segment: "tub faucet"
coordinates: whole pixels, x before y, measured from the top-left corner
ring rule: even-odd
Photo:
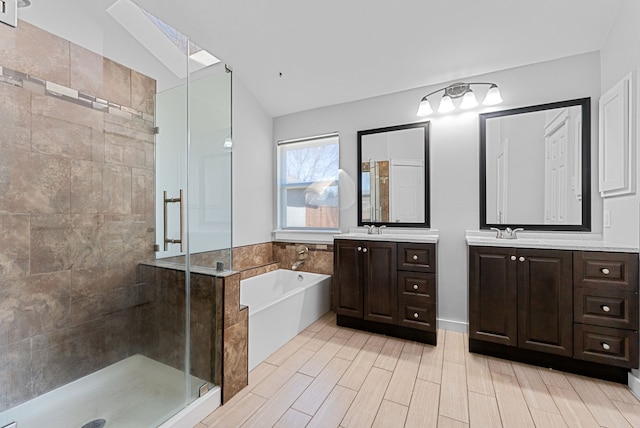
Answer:
[[[292,270],[297,270],[304,262],[304,260],[298,260],[296,261],[295,261],[292,267]]]

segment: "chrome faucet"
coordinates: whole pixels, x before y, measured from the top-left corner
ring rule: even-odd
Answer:
[[[510,227],[506,227],[504,231],[499,230],[501,229],[495,228],[491,228],[491,230],[496,232],[496,238],[499,239],[517,239],[517,232],[520,231],[524,231],[524,229],[522,228],[511,229]]]
[[[292,270],[297,270],[304,262],[304,260],[296,260],[292,266]]]
[[[372,234],[376,233],[376,226],[374,225],[365,225],[365,228],[367,228],[367,234]]]

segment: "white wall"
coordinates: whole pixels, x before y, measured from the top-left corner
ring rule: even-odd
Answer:
[[[272,119],[238,78],[234,75],[232,84],[233,98],[232,112],[233,134],[232,172],[233,182],[233,246],[241,246],[272,241],[271,234],[275,224],[274,216],[275,196],[273,189],[275,180],[275,145],[272,138]]]
[[[606,42],[601,51],[601,82],[602,94],[631,71],[640,69],[640,3],[636,0],[625,0],[618,18]],[[640,211],[639,207],[640,199],[636,193],[635,195],[607,198],[604,203],[604,210],[610,210],[611,220],[611,228],[604,229],[604,237],[610,240],[633,245],[638,245],[640,238]],[[640,164],[640,151],[636,149],[636,170]],[[636,110],[636,123],[640,123],[640,109]],[[636,84],[636,100],[639,100],[640,89]],[[637,133],[632,144],[637,147]]]
[[[435,114],[431,120],[430,140],[431,214],[431,227],[440,230],[440,240],[438,250],[438,305],[440,325],[449,328],[466,329],[467,315],[467,250],[465,240],[465,230],[479,228],[479,191],[478,187],[479,161],[479,126],[477,113],[488,110],[477,109],[472,112],[442,116]],[[415,114],[421,96],[446,84],[416,89],[274,118],[274,140],[289,139],[338,131],[340,136],[341,196],[340,227],[343,231],[357,225],[355,193],[357,166],[356,132],[360,130],[397,125],[419,121]],[[499,83],[505,102],[493,109],[504,109],[591,96],[596,101],[600,93],[600,60],[598,52],[468,78],[467,81],[491,81]],[[592,214],[594,231],[601,232],[601,204],[597,194],[597,181],[592,180],[593,193]],[[592,170],[596,172],[597,122],[597,110],[592,108]]]
[[[601,51],[601,87],[603,93],[630,72],[640,68],[640,19],[640,2],[633,0],[626,0],[623,4],[618,19]],[[604,228],[604,238],[633,245],[638,245],[640,238],[640,211],[639,207],[640,199],[636,192],[635,195],[607,198],[604,202],[604,210],[610,210],[611,222],[611,228]],[[633,369],[629,384],[636,394],[640,394],[640,371]],[[640,150],[637,150],[638,132],[632,142],[636,149],[636,168],[640,167]],[[640,110],[636,105],[636,124],[640,124]],[[636,84],[636,104],[640,97],[640,89]]]

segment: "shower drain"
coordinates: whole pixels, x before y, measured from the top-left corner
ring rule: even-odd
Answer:
[[[80,428],[101,428],[105,427],[106,423],[106,419],[97,419],[86,423]]]

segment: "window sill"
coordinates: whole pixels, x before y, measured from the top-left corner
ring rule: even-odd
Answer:
[[[333,244],[333,237],[341,233],[340,229],[332,230],[285,230],[277,229],[279,230],[274,230],[272,234],[274,241],[287,242],[323,244]]]

